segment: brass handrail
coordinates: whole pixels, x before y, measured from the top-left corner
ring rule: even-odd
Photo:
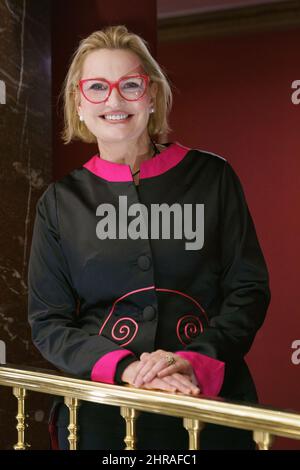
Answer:
[[[0,385],[43,393],[65,397],[65,401],[71,412],[71,403],[77,410],[77,402],[81,400],[116,406],[120,407],[123,412],[122,416],[127,418],[128,429],[132,428],[130,419],[130,410],[138,410],[180,417],[184,418],[184,425],[190,436],[190,448],[196,448],[197,434],[202,428],[204,423],[212,423],[247,430],[253,431],[253,437],[259,449],[267,449],[271,444],[273,436],[278,436],[295,439],[300,439],[300,414],[259,405],[236,403],[219,398],[211,398],[202,396],[196,397],[153,390],[140,389],[129,386],[112,385],[74,378],[50,371],[50,373],[35,369],[1,366],[0,371]],[[75,449],[74,436],[72,434],[70,443]],[[76,429],[76,421],[72,429]],[[128,435],[126,440],[130,442]]]

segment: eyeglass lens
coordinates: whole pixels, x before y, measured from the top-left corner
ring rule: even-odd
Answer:
[[[131,77],[129,78],[125,78],[119,82],[119,89],[121,96],[128,100],[136,100],[141,97],[145,90],[146,82],[143,77]],[[89,80],[83,83],[83,92],[87,99],[93,102],[97,102],[104,101],[108,97],[109,93],[109,85],[107,82],[99,80]]]

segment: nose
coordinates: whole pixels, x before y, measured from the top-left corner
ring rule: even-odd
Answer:
[[[117,87],[114,87],[111,92],[111,93],[106,102],[112,105],[117,104],[121,101],[123,102],[124,100],[122,96],[120,95],[118,90]]]

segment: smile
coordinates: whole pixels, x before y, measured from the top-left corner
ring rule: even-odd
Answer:
[[[121,114],[119,115],[107,115],[99,116],[103,119],[111,123],[116,123],[128,121],[133,115],[129,114]]]

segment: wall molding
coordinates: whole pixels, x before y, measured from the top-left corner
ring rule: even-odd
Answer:
[[[245,7],[213,12],[158,19],[158,38],[159,42],[166,42],[182,40],[187,40],[199,37],[216,36],[223,36],[247,33],[255,33],[265,31],[284,30],[300,28],[300,4],[299,0],[289,0],[285,1],[268,4]]]

